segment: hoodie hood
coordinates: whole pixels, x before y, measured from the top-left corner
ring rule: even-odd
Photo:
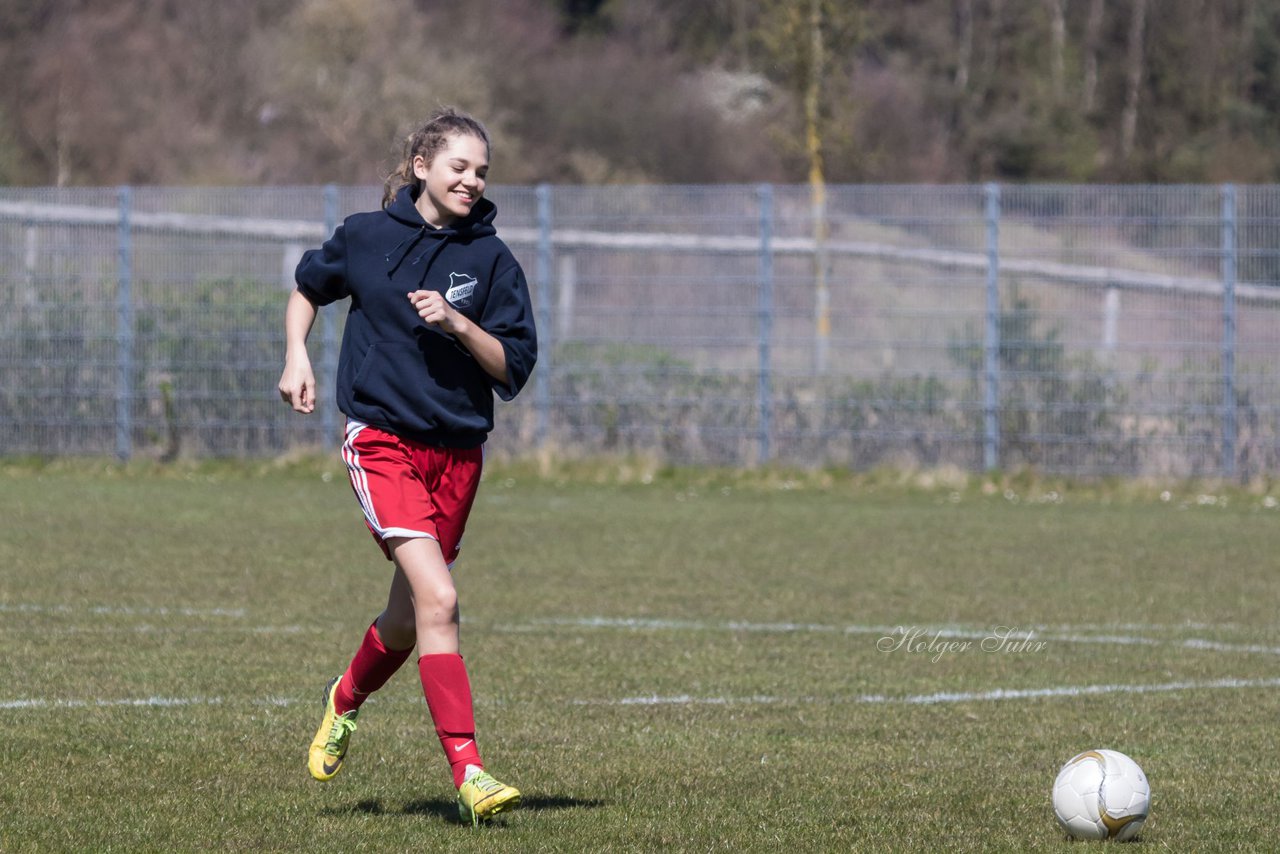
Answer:
[[[413,230],[386,253],[386,260],[390,266],[389,274],[393,274],[410,256],[414,256],[411,264],[416,266],[426,260],[428,264],[447,240],[468,240],[497,234],[493,222],[496,216],[496,206],[485,197],[478,199],[468,216],[439,229],[427,223],[415,205],[420,193],[419,185],[405,185],[398,190],[392,202],[385,209],[392,219]],[[431,240],[427,247],[414,254],[424,240]]]

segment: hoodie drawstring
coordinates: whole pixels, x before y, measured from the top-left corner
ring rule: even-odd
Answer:
[[[394,274],[395,272],[412,251],[419,241],[421,241],[427,232],[427,227],[425,224],[413,233],[403,239],[385,255],[385,260],[390,264],[392,260],[392,256],[406,244],[409,244],[400,257],[391,267],[389,274]],[[417,260],[412,263],[416,264]]]
[[[449,233],[443,234],[435,247],[425,250],[420,254],[411,262],[411,266],[416,266],[426,257],[431,254],[432,258],[428,262],[428,267],[430,266],[430,262],[434,260],[434,255],[438,253],[449,238]]]

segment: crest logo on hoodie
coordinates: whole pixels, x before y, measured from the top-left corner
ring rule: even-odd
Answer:
[[[466,274],[450,272],[450,285],[444,297],[457,308],[470,307],[477,281],[474,277]]]

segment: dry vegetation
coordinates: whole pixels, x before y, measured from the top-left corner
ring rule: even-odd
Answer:
[[[480,0],[460,5],[411,0],[224,0],[212,4],[162,0],[0,0],[0,183],[33,185],[373,183],[394,155],[392,141],[407,124],[440,102],[457,103],[487,119],[498,135],[494,174],[506,183],[700,183],[804,180],[806,173],[801,97],[812,62],[806,16],[817,7],[824,43],[819,114],[827,178],[835,182],[1016,180],[1272,182],[1280,168],[1280,2],[1273,0],[863,0],[855,4],[824,0]]]

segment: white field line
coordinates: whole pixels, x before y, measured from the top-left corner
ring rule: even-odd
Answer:
[[[0,701],[0,709],[62,709],[125,707],[148,707],[159,708],[219,705],[224,701],[218,697],[200,697],[176,698],[152,696],[147,698],[103,699],[72,699],[54,700],[37,698],[6,700]]]
[[[790,697],[763,695],[736,697],[697,697],[690,695],[647,695],[608,699],[577,699],[567,701],[575,706],[714,706],[791,705],[944,705],[971,702],[1065,698],[1113,694],[1171,693],[1189,691],[1280,687],[1280,678],[1254,679],[1225,678],[1216,680],[1186,681],[1155,684],[1110,684],[1019,689],[998,689],[970,692],[945,692],[899,696],[876,694],[827,698],[810,696]],[[120,707],[145,708],[166,708],[222,705],[229,702],[220,697],[195,697],[181,698],[152,696],[145,698],[60,700],[32,698],[28,699],[0,700],[0,710],[74,709]],[[273,697],[249,701],[247,705],[286,707],[298,702],[289,698]],[[238,706],[246,703],[236,700]]]
[[[1180,623],[1082,623],[1047,625],[1037,627],[1037,631],[1082,632],[1086,631],[1113,632],[1136,632],[1205,631],[1240,631],[1249,628],[1237,623],[1212,623],[1187,621]]]
[[[102,699],[61,699],[57,700],[34,698],[7,700],[0,700],[0,710],[17,709],[35,710],[40,709],[70,709],[128,707],[165,708],[200,706],[215,706],[231,702],[220,697],[193,697],[181,698],[152,696],[143,698]],[[256,698],[248,702],[236,700],[235,705],[286,707],[298,702],[293,699],[280,697]]]
[[[180,634],[184,637],[204,634],[213,635],[242,634],[271,635],[332,634],[332,627],[289,625],[240,625],[192,626],[156,625],[141,623],[127,626],[108,625],[91,626],[77,625],[41,628],[41,636],[94,636],[127,634],[136,635],[157,635]]]
[[[756,695],[741,697],[695,697],[691,695],[648,695],[609,699],[568,700],[573,705],[608,706],[823,704],[881,704],[928,705],[991,701],[1208,690],[1280,687],[1280,679],[1229,679],[1173,682],[1158,684],[1113,684],[940,693],[900,696],[870,694],[847,698],[787,697]],[[603,629],[873,635],[893,639],[918,629],[900,625],[843,625],[789,622],[707,621],[652,618],[595,617],[538,619],[525,624],[489,624],[489,628],[501,631],[542,631],[556,627]],[[1040,634],[1041,630],[987,629],[947,626],[923,630],[926,638],[987,639],[997,630],[1006,641],[1031,640],[1132,645],[1161,645],[1208,651],[1280,655],[1280,646],[1228,643],[1202,639],[1171,640],[1120,634],[1092,635],[1060,631],[1073,629],[1173,631],[1213,627],[1203,624],[1092,624],[1088,626],[1053,626],[1054,632]],[[160,708],[221,705],[224,701],[221,697],[153,697],[108,699],[55,699],[33,698],[0,700],[0,710],[72,709],[117,707]],[[246,609],[143,608],[0,603],[0,613],[49,614],[87,614],[103,616],[146,617],[157,616],[247,618]],[[247,626],[245,630],[264,633],[296,633],[308,630],[300,626],[260,626]],[[289,706],[297,701],[276,696],[248,701],[253,706]],[[143,625],[131,630],[152,631],[154,627]]]
[[[95,606],[46,605],[14,603],[0,603],[0,613],[11,613],[44,615],[59,614],[89,614],[103,616],[141,616],[146,617],[157,616],[208,617],[243,618],[249,615],[247,610],[242,608],[227,609],[223,608],[202,609],[190,608]]]
[[[615,628],[742,631],[751,632],[829,632],[862,633],[886,632],[898,627],[863,625],[839,625],[787,622],[762,623],[741,621],[714,622],[655,618],[619,618],[594,616],[590,617],[537,619],[530,623],[535,627],[554,625],[590,628]],[[167,616],[245,618],[250,615],[246,608],[134,607],[98,605],[73,606],[62,604],[0,603],[0,613],[64,615],[87,614],[98,616]],[[1160,624],[1142,623],[1092,623],[1040,626],[1032,630],[1038,633],[1047,631],[1069,634],[1079,632],[1157,632],[1211,630],[1239,630],[1246,628],[1234,623],[1217,624],[1198,622]],[[959,626],[942,626],[937,629],[945,636],[983,636],[983,631]],[[530,626],[493,624],[493,628],[505,630],[526,630]],[[303,627],[291,626],[283,628],[262,627],[264,631],[303,631]],[[1121,638],[1118,643],[1144,643],[1144,639]]]
[[[717,706],[803,704],[850,705],[939,705],[973,702],[1091,696],[1095,695],[1161,693],[1201,690],[1280,687],[1280,678],[1258,679],[1228,679],[1174,682],[1158,684],[1111,684],[1076,686],[1062,686],[1032,689],[997,689],[973,692],[941,692],[930,694],[898,696],[871,694],[848,698],[788,697],[757,695],[741,697],[696,697],[689,695],[649,695],[610,699],[573,701],[575,705],[600,706],[691,706],[708,705]]]
[[[997,635],[1007,641],[1050,641],[1087,644],[1165,646],[1214,651],[1280,655],[1280,646],[1227,643],[1202,639],[1166,639],[1126,634],[1081,634],[1067,626],[1054,628],[1068,631],[1044,631],[1038,628],[1026,630],[1009,627],[978,629],[950,626],[928,628],[899,625],[841,625],[785,622],[761,623],[738,621],[717,622],[647,618],[582,617],[578,618],[551,618],[536,620],[527,625],[493,625],[494,630],[527,631],[546,626],[592,629],[605,628],[644,630],[715,631],[773,633],[816,633],[877,636],[898,639],[917,631],[922,638],[984,640]],[[1153,630],[1175,630],[1186,628],[1174,624],[1167,626],[1148,626]],[[1096,624],[1090,628],[1107,629],[1105,625]]]
[[[959,626],[921,627],[898,625],[844,625],[792,622],[708,621],[653,618],[588,617],[535,619],[527,623],[477,623],[498,632],[540,632],[549,627],[600,629],[743,632],[750,633],[805,633],[862,635],[901,638],[914,630],[920,638],[984,640],[998,630],[1005,641],[1049,641],[1084,644],[1170,646],[1194,650],[1280,656],[1280,646],[1248,643],[1231,643],[1199,638],[1181,639],[1154,638],[1136,634],[1094,634],[1090,632],[1150,631],[1155,632],[1240,628],[1236,626],[1197,623],[1175,624],[1144,624],[1132,623],[1061,625],[1024,629],[1005,627],[981,629]],[[48,605],[0,602],[0,613],[63,615],[86,614],[97,616],[140,617],[244,618],[250,616],[245,608],[191,608]],[[297,625],[256,625],[240,628],[229,626],[212,629],[184,628],[183,633],[238,630],[256,634],[297,634],[319,630]],[[167,631],[171,629],[144,624],[130,627],[93,627],[47,628],[49,632],[80,634],[124,631],[143,634]]]

